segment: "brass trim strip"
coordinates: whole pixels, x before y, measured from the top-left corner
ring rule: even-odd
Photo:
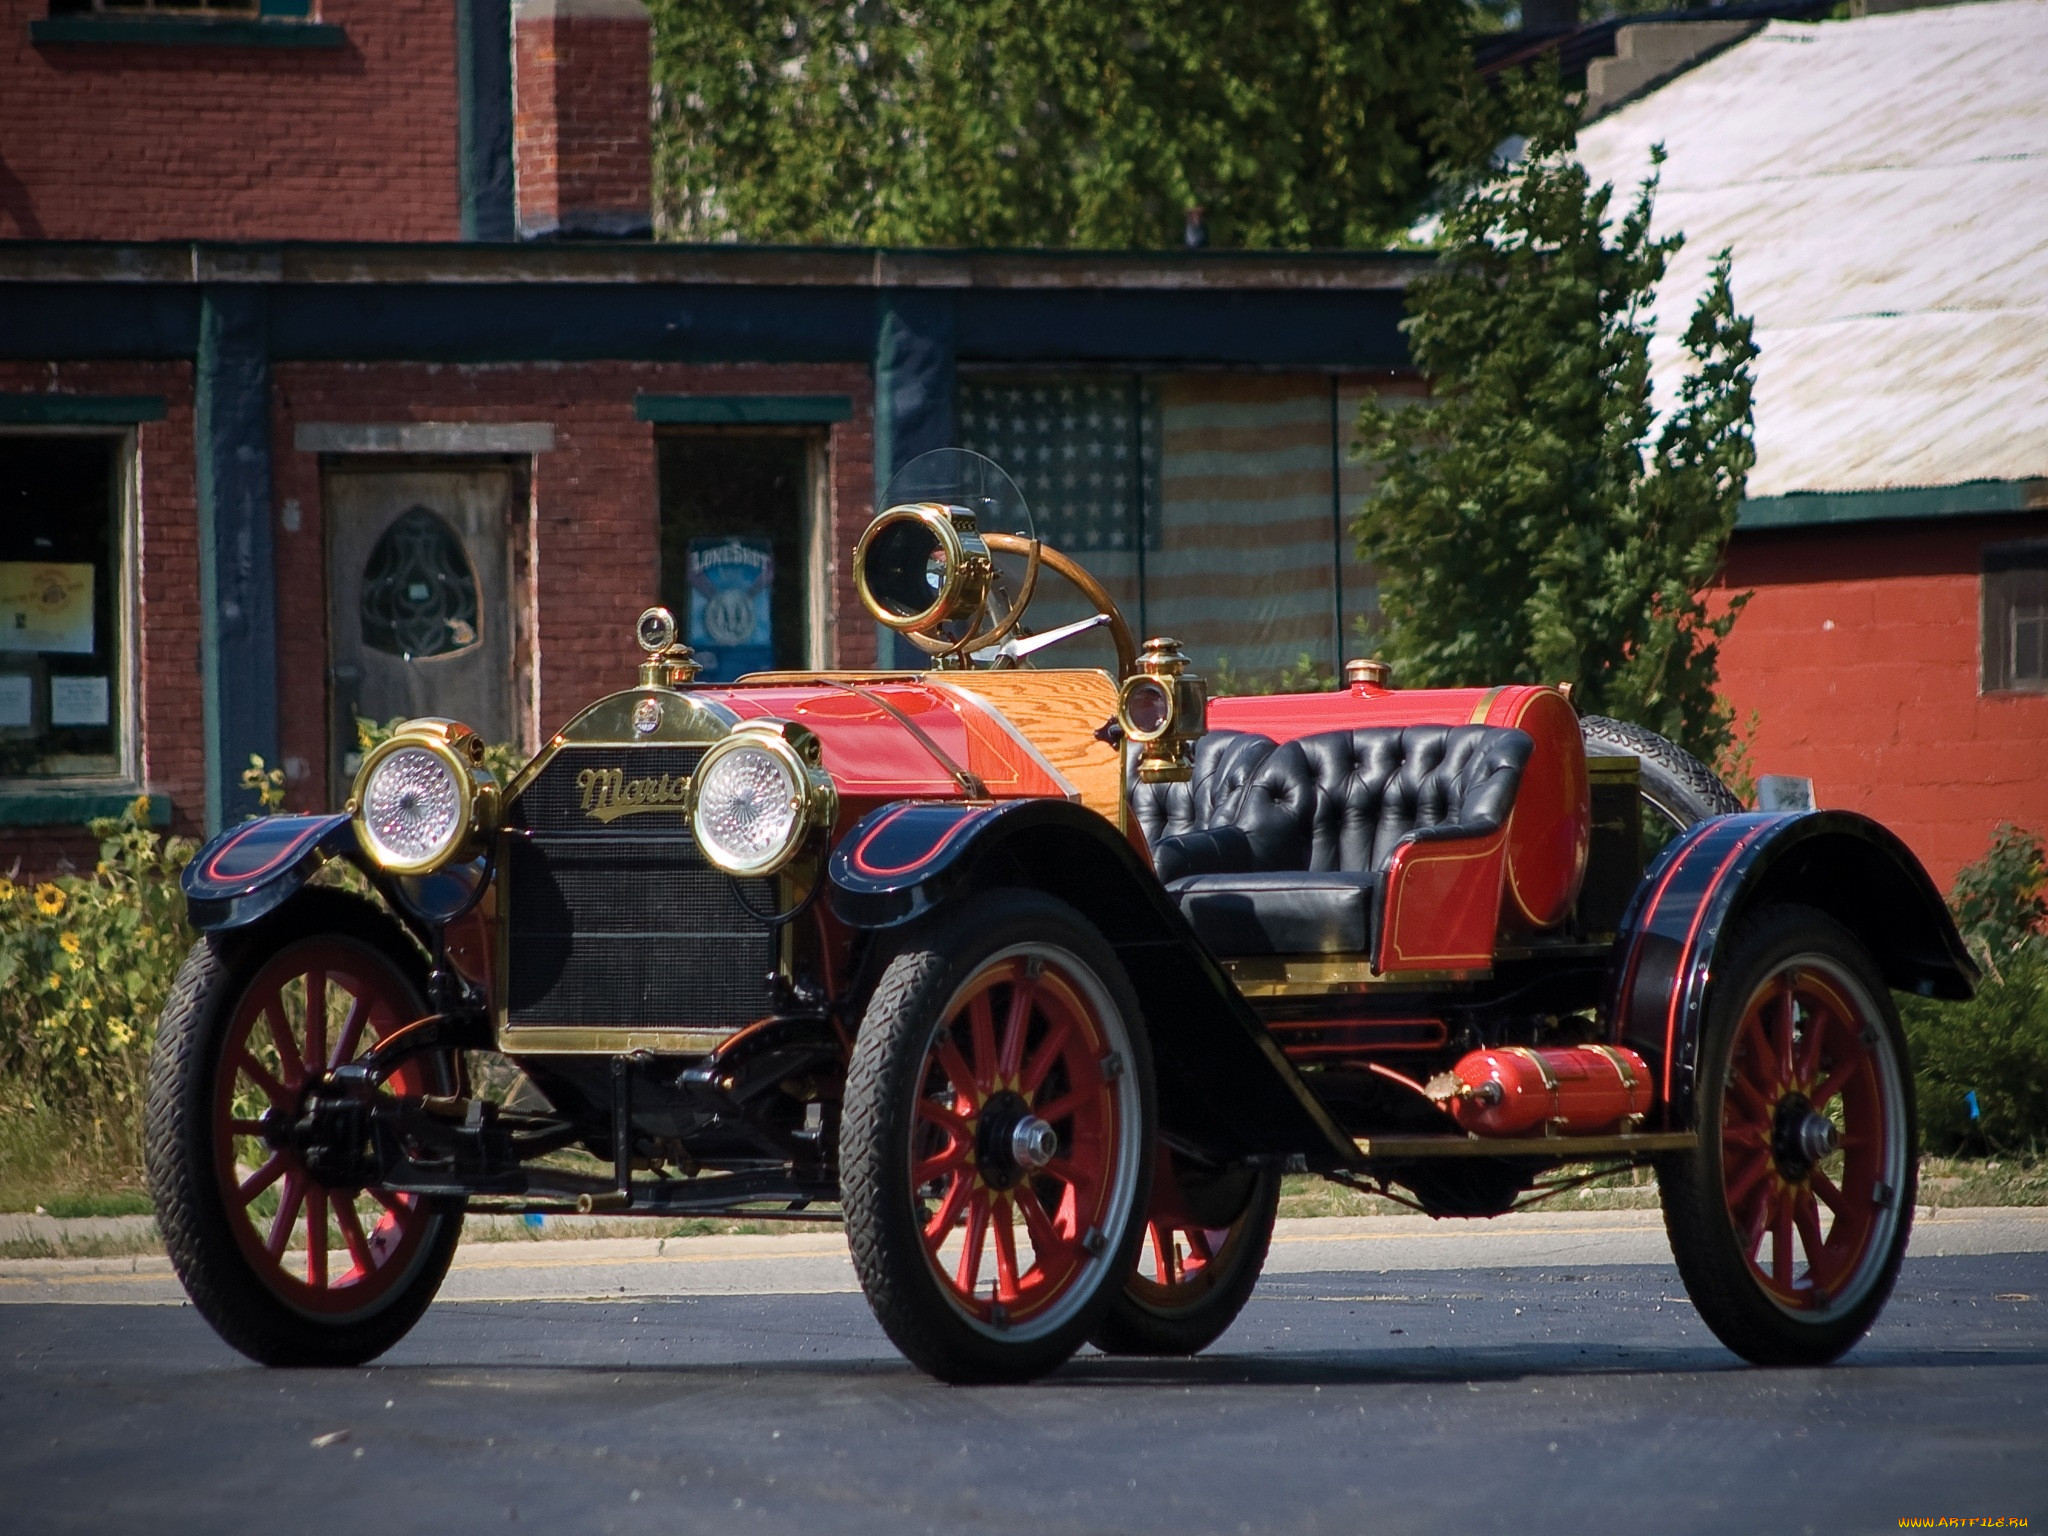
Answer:
[[[1697,1149],[1697,1138],[1694,1132],[1653,1133],[1529,1138],[1490,1138],[1475,1136],[1394,1136],[1353,1138],[1358,1154],[1368,1159],[1403,1159],[1407,1158],[1537,1156],[1572,1162],[1589,1155],[1607,1156],[1668,1151],[1689,1151]]]
[[[1467,723],[1476,725],[1485,723],[1493,705],[1500,695],[1505,691],[1506,685],[1498,685],[1489,689],[1483,696],[1475,707]]]
[[[1373,991],[1413,989],[1450,982],[1483,980],[1491,975],[1490,968],[1382,973],[1363,957],[1247,957],[1220,961],[1224,970],[1244,997],[1309,997]]]
[[[713,1030],[679,1028],[663,1029],[581,1026],[527,1025],[500,1025],[499,1048],[504,1054],[584,1054],[621,1055],[644,1050],[659,1055],[707,1055],[737,1032],[739,1027]]]

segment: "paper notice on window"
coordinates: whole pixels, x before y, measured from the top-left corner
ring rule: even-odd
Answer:
[[[33,677],[19,674],[0,674],[0,729],[18,729],[32,726]]]
[[[57,676],[50,679],[51,695],[50,721],[53,727],[74,726],[103,726],[109,722],[109,680],[105,677]]]
[[[0,562],[0,651],[48,653],[89,654],[94,650],[93,620],[94,568],[91,564]]]

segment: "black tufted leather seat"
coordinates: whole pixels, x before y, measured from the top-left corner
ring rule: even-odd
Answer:
[[[1132,783],[1130,805],[1150,847],[1157,848],[1163,838],[1191,832],[1228,819],[1235,812],[1239,798],[1253,771],[1275,747],[1273,739],[1254,733],[1212,731],[1198,739],[1195,746],[1193,773],[1188,783]]]
[[[1403,842],[1477,837],[1500,828],[1510,810],[1534,742],[1522,731],[1490,727],[1434,725],[1324,733],[1273,748],[1251,770],[1233,799],[1213,794],[1207,824],[1149,833],[1158,875],[1210,948],[1222,955],[1364,953],[1373,949],[1386,867]],[[1199,806],[1190,784],[1189,815]]]

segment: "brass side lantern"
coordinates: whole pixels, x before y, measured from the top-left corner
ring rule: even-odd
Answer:
[[[1192,775],[1194,742],[1206,733],[1206,680],[1189,670],[1189,659],[1177,639],[1156,636],[1146,642],[1138,658],[1135,671],[1123,684],[1118,697],[1118,719],[1127,739],[1139,747],[1137,770],[1141,783],[1188,782]]]

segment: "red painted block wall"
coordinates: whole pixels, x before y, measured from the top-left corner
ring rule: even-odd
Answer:
[[[170,795],[178,833],[196,834],[204,817],[203,710],[192,377],[189,363],[96,362],[39,364],[0,362],[0,393],[43,392],[90,395],[159,396],[166,401],[166,418],[135,427],[135,537],[140,566],[134,598],[142,781],[149,789]],[[88,871],[96,858],[96,844],[79,828],[0,828],[0,873],[19,860],[24,871],[44,872],[70,864]]]
[[[1945,892],[1959,867],[1982,856],[1993,828],[2006,820],[2048,835],[2048,694],[1980,691],[1980,572],[1983,546],[2048,535],[2048,518],[2027,516],[1741,535],[1731,551],[1724,589],[1755,592],[1722,650],[1721,681],[1742,722],[1755,710],[1754,770],[1812,777],[1819,805],[1864,811],[1901,834]]]
[[[344,27],[347,45],[340,49],[31,43],[28,23],[48,14],[47,0],[0,0],[0,238],[139,240],[452,240],[460,237],[455,9],[447,0],[322,0],[321,20]]]
[[[836,666],[869,666],[875,659],[874,627],[858,604],[849,558],[872,501],[872,391],[868,371],[859,365],[620,364],[278,364],[274,373],[274,467],[276,503],[299,503],[298,528],[277,530],[282,751],[307,769],[289,789],[294,808],[325,809],[346,787],[325,785],[327,609],[319,455],[294,448],[299,423],[548,423],[554,428],[554,448],[531,456],[532,635],[539,662],[538,731],[544,737],[601,694],[632,684],[639,655],[632,636],[633,619],[658,596],[657,427],[634,419],[635,394],[828,394],[852,397],[855,415],[829,429],[827,478],[833,518],[830,609]],[[390,456],[372,455],[355,461],[372,468]]]

